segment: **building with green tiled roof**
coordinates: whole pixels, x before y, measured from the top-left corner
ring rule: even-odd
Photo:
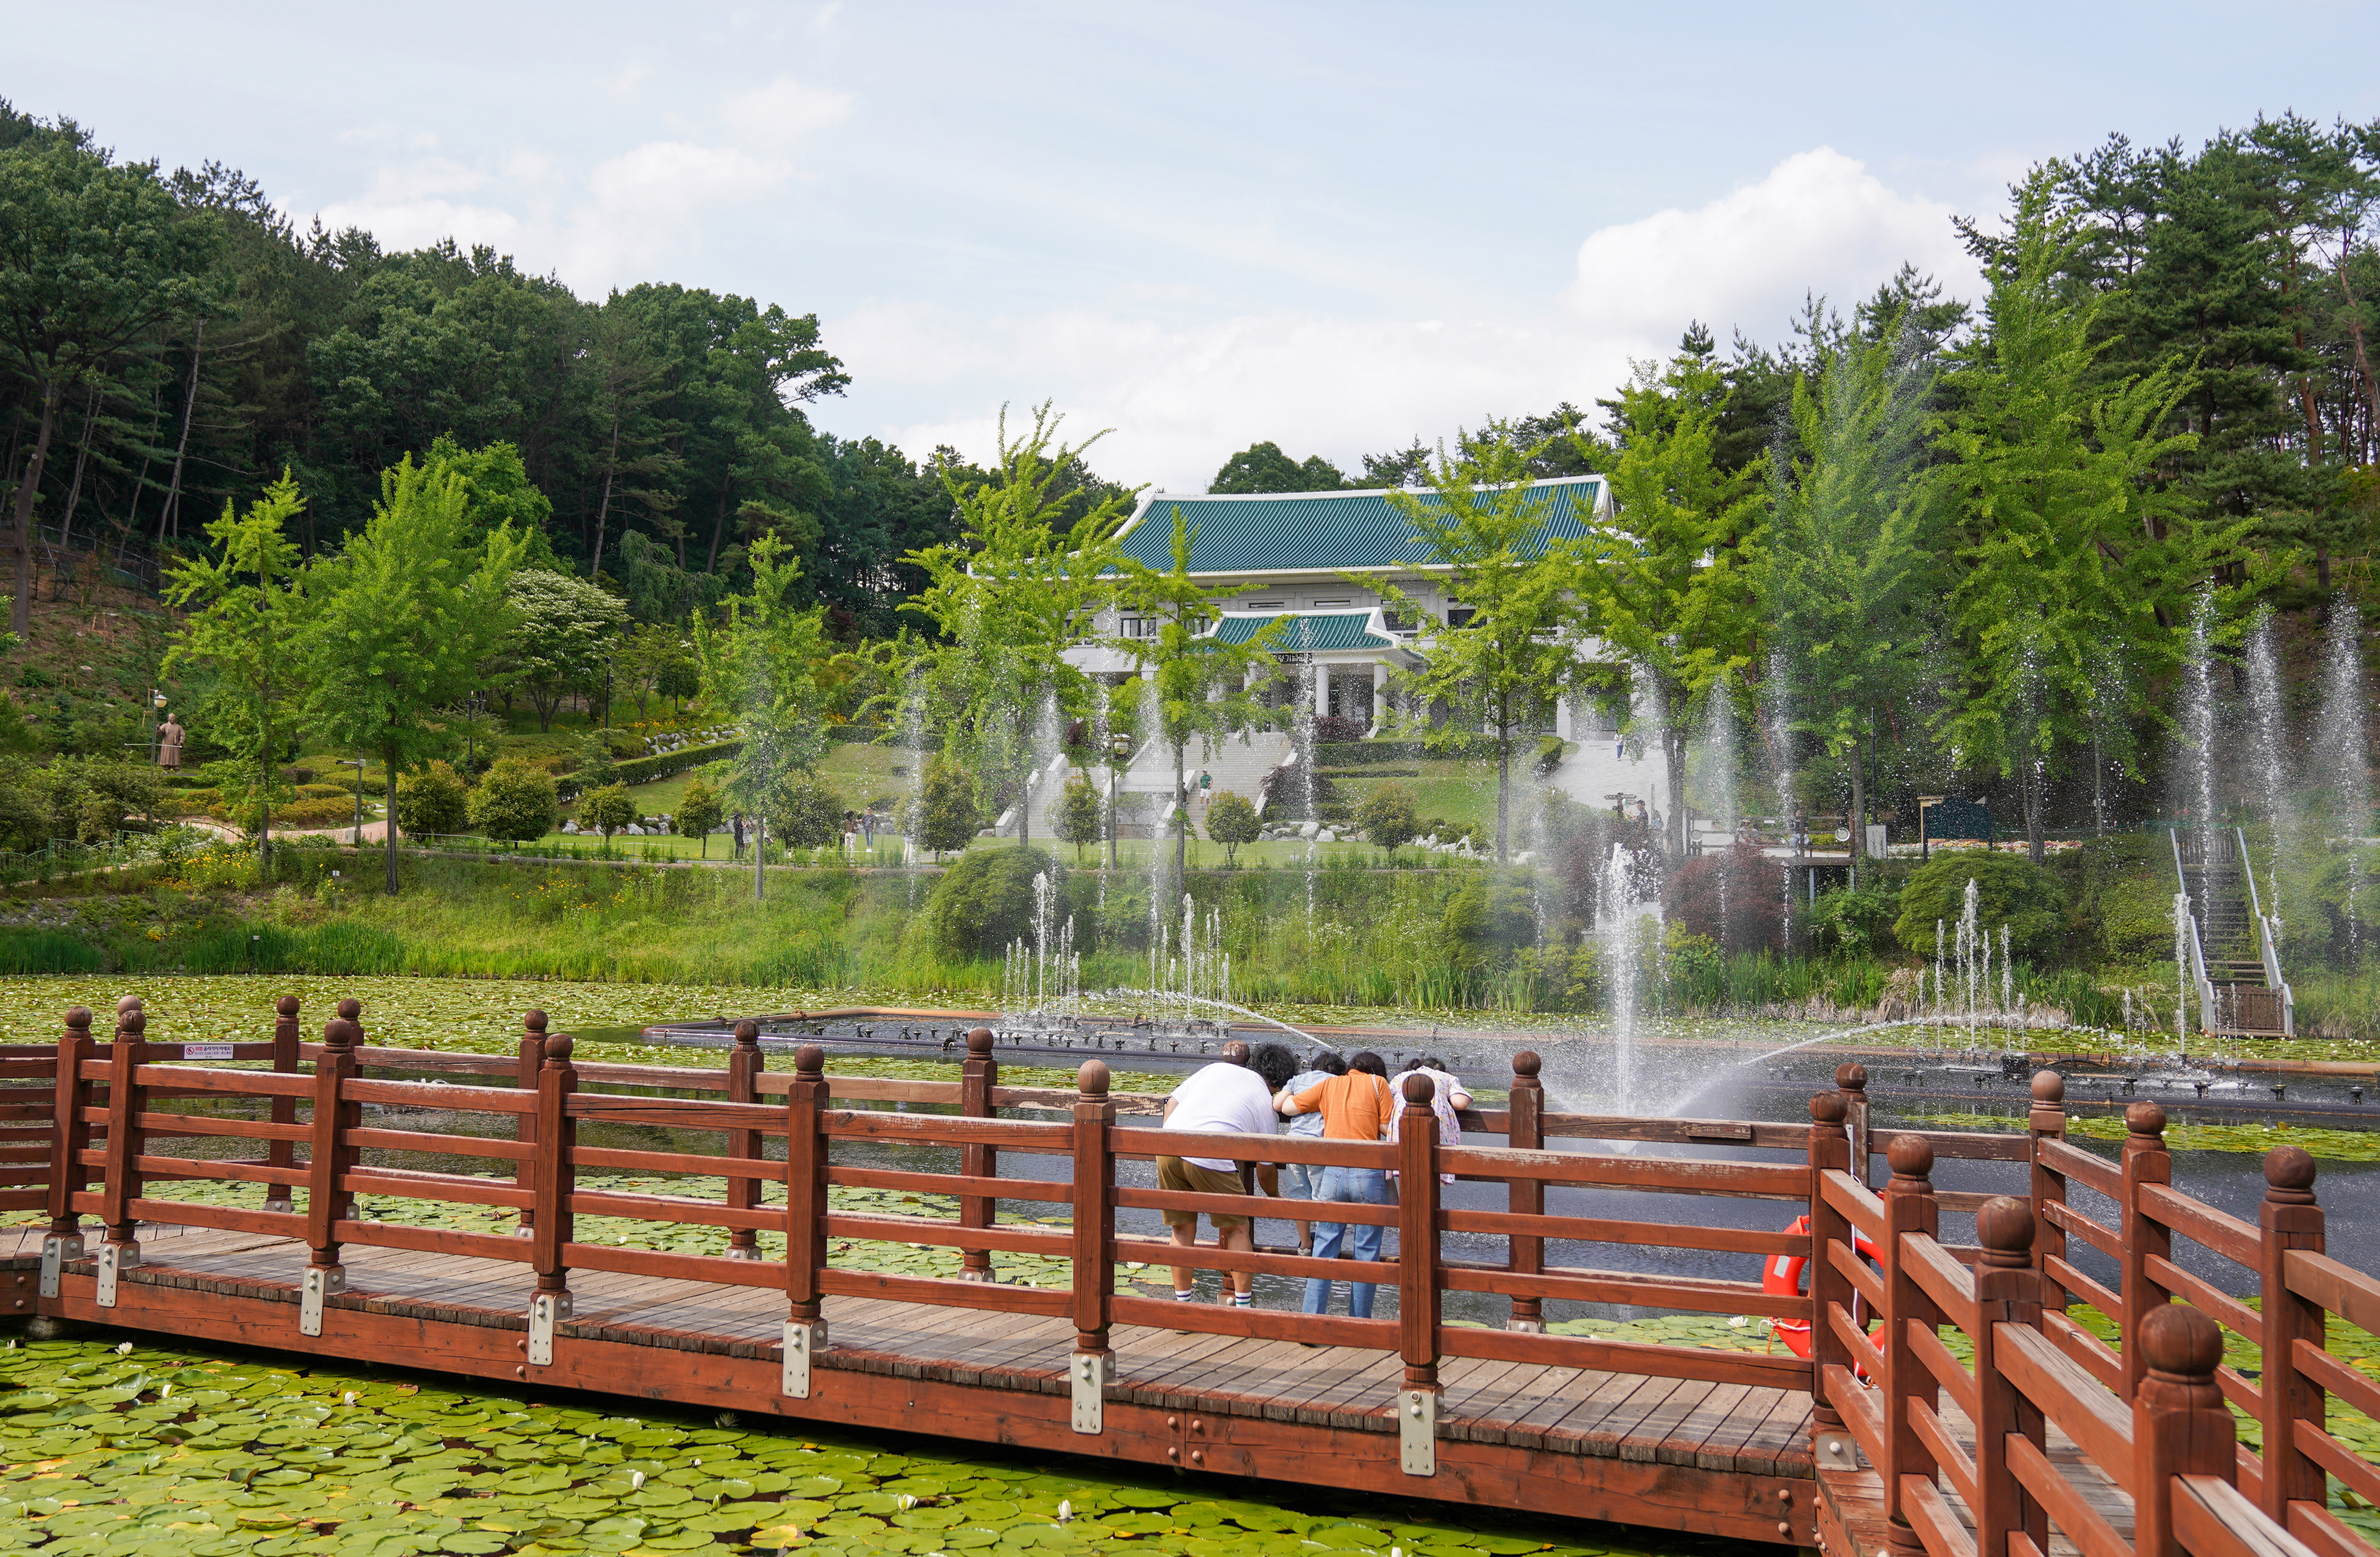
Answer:
[[[1428,550],[1386,490],[1271,494],[1149,493],[1118,535],[1123,554],[1155,569],[1170,569],[1175,511],[1191,531],[1190,572],[1200,583],[1230,590],[1216,633],[1227,641],[1245,642],[1268,623],[1287,617],[1276,651],[1286,663],[1310,667],[1314,712],[1374,724],[1390,670],[1417,663],[1410,646],[1417,638],[1464,619],[1464,607],[1446,589],[1446,567],[1429,561]],[[1531,491],[1546,494],[1548,541],[1583,537],[1610,517],[1609,484],[1597,475],[1536,481]],[[1087,645],[1068,656],[1087,670],[1119,676],[1131,669],[1129,657],[1111,648]],[[1133,639],[1155,627],[1128,614],[1110,611],[1099,622],[1103,636]],[[1390,613],[1373,578],[1393,586],[1420,610],[1414,616]],[[1434,505],[1435,493],[1413,492],[1415,501]]]

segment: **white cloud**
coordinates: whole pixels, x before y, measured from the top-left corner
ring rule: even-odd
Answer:
[[[916,455],[946,442],[980,459],[990,456],[995,408],[1054,396],[1075,436],[1113,426],[1093,466],[1114,478],[1196,491],[1234,450],[1270,438],[1297,458],[1319,452],[1353,473],[1362,454],[1448,435],[1488,416],[1540,412],[1565,399],[1585,407],[1620,386],[1631,360],[1670,351],[1690,319],[1709,322],[1724,340],[1738,324],[1756,338],[1776,339],[1808,290],[1850,306],[1910,260],[1963,296],[1975,296],[1976,274],[1949,226],[1949,208],[1891,189],[1853,161],[1823,147],[1788,158],[1762,179],[1693,211],[1672,210],[1594,232],[1580,245],[1575,279],[1559,290],[1549,277],[1546,307],[1514,318],[1464,317],[1464,300],[1446,298],[1424,318],[1377,320],[1256,313],[1178,326],[1122,311],[1065,310],[1031,318],[973,319],[933,309],[883,302],[827,322],[830,343],[858,375],[846,416],[835,406],[818,412],[830,427],[864,423]]]
[[[1942,281],[1954,294],[1974,296],[1978,273],[1950,227],[1950,206],[1893,191],[1858,162],[1822,147],[1789,157],[1764,178],[1692,211],[1674,209],[1593,233],[1580,245],[1575,279],[1564,296],[1572,316],[1596,339],[1630,342],[1638,353],[1667,348],[1692,318],[1710,323],[1723,339],[1738,325],[1758,338],[1775,338],[1809,292],[1820,292],[1846,311],[1906,260]]]
[[[849,118],[856,95],[809,86],[783,75],[766,86],[729,98],[722,108],[722,118],[747,143],[777,148]]]
[[[523,224],[509,211],[497,204],[462,198],[486,191],[490,181],[480,170],[446,160],[435,158],[382,166],[376,174],[370,190],[358,198],[324,206],[318,215],[333,230],[353,225],[370,231],[387,251],[423,247],[450,237],[467,248],[474,244],[511,246],[523,235]]]

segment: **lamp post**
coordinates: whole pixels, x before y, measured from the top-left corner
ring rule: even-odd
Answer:
[[[1111,781],[1108,796],[1108,866],[1111,870],[1118,866],[1118,841],[1120,783],[1119,764],[1130,757],[1131,740],[1128,735],[1119,732],[1111,736],[1109,742]]]

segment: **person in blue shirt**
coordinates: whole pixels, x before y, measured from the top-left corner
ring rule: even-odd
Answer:
[[[1275,1105],[1279,1110],[1281,1101],[1347,1072],[1346,1060],[1334,1051],[1318,1050],[1307,1060],[1305,1068],[1290,1078],[1276,1093]],[[1289,1162],[1281,1169],[1281,1193],[1284,1197],[1311,1200],[1323,1171],[1318,1165]],[[1293,1115],[1287,1133],[1293,1136],[1318,1139],[1323,1137],[1325,1123],[1319,1112]],[[1295,1223],[1300,1255],[1312,1255],[1311,1222],[1300,1221]]]

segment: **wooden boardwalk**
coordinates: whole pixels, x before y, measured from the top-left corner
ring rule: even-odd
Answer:
[[[151,1045],[134,1003],[103,1045],[76,1011],[56,1050],[0,1050],[0,1207],[47,1210],[47,1225],[0,1237],[0,1283],[15,1310],[188,1338],[1062,1454],[1823,1548],[1833,1557],[2373,1557],[2325,1507],[2325,1477],[2380,1502],[2380,1472],[2324,1429],[2325,1392],[2380,1417],[2380,1387],[2322,1351],[2326,1315],[2380,1331],[2380,1283],[2325,1256],[2312,1161],[2294,1147],[2269,1155],[2267,1198],[2255,1225],[2174,1192],[2157,1109],[2136,1103],[2120,1164],[2066,1143],[2060,1078],[2045,1072],[2027,1137],[1869,1130],[1860,1067],[1812,1100],[1808,1125],[1549,1114],[1530,1053],[1517,1056],[1508,1107],[1464,1111],[1463,1145],[1440,1143],[1423,1077],[1409,1078],[1395,1141],[1194,1134],[1148,1127],[1156,1100],[1112,1096],[1096,1059],[1073,1091],[1001,1087],[989,1032],[973,1032],[958,1084],[834,1077],[814,1045],[770,1074],[747,1023],[723,1072],[573,1064],[571,1041],[530,1013],[517,1061],[365,1047],[354,1002],[309,1046],[287,999],[271,1043]],[[1149,1235],[1147,1212],[1245,1213],[1245,1197],[1148,1188],[1151,1159],[1180,1153],[1393,1174],[1392,1203],[1336,1205],[1334,1217],[1382,1229],[1379,1261],[1173,1246]],[[1393,1318],[1180,1303],[1118,1289],[1118,1267],[1186,1259],[1200,1270],[1392,1287]],[[1548,1303],[1767,1317],[1804,1340],[1806,1357],[1547,1333]],[[728,1258],[578,1239],[579,1216],[725,1229]],[[1764,1280],[1649,1273],[1592,1264],[1597,1247],[1742,1257]],[[882,1272],[845,1254],[873,1242],[957,1249],[965,1280]],[[2264,1302],[2252,1310],[2177,1261],[2184,1239],[2250,1271]],[[1934,1189],[1937,1155],[2003,1164],[2013,1195]],[[175,1181],[252,1185],[261,1210],[161,1198],[149,1186]],[[495,1208],[487,1232],[407,1221],[410,1201]],[[1064,1285],[1000,1283],[992,1252],[1038,1256]],[[2257,1373],[2221,1367],[2220,1323],[2263,1350]],[[2264,1453],[2236,1445],[2227,1399],[2261,1418]],[[2070,1319],[2079,1301],[2118,1322],[2111,1347]],[[1942,1211],[1973,1213],[1976,1244],[1941,1242]],[[1547,1150],[1560,1139],[1661,1143],[1653,1150]],[[854,1209],[887,1190],[917,1200],[917,1215]],[[1450,1291],[1503,1323],[1449,1322]],[[584,1172],[676,1180],[665,1195]],[[1039,1159],[1039,1176],[1003,1176],[1008,1157]],[[1611,1213],[1632,1196],[1658,1196],[1639,1220]]]
[[[1439,1475],[1419,1479],[1401,1473],[1393,1399],[1403,1368],[1396,1353],[1125,1325],[1111,1332],[1116,1378],[1106,1387],[1107,1431],[1088,1439],[1070,1427],[1071,1323],[1031,1314],[973,1313],[891,1300],[832,1296],[823,1307],[832,1344],[818,1354],[810,1397],[791,1401],[780,1392],[784,1297],[761,1288],[589,1272],[573,1279],[573,1317],[557,1324],[553,1364],[534,1368],[535,1382],[880,1429],[915,1430],[1274,1479],[1316,1480],[1456,1501],[1559,1508],[1585,1516],[1644,1522],[1658,1511],[1672,1527],[1739,1534],[1753,1518],[1772,1541],[1778,1510],[1808,1503],[1812,1475],[1806,1393],[1467,1358],[1441,1371]],[[523,1381],[527,1289],[517,1264],[380,1247],[347,1251],[346,1292],[328,1296],[320,1336],[300,1334],[297,1314],[309,1252],[302,1241],[143,1223],[140,1263],[121,1276],[112,1308],[95,1303],[95,1260],[71,1261],[44,1312],[79,1320]],[[0,1248],[13,1274],[39,1266],[41,1235],[26,1229]]]

